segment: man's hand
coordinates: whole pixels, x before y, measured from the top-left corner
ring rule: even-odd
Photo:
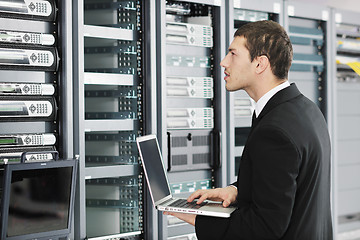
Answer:
[[[180,219],[194,226],[195,226],[195,222],[196,216],[197,215],[184,213],[172,212],[164,212],[164,215],[171,215]]]
[[[231,186],[227,186],[229,187],[204,190],[198,190],[192,194],[191,194],[187,200],[189,202],[191,202],[198,198],[197,204],[203,203],[202,202],[207,199],[214,201],[222,201],[224,207],[228,207],[230,204],[235,203],[236,199],[238,193],[236,188]],[[194,226],[195,226],[195,220],[197,215],[184,213],[172,212],[164,212],[164,215],[171,215],[180,219]]]
[[[236,188],[232,186],[227,186],[229,187],[212,189],[202,190],[198,190],[189,196],[187,200],[189,202],[191,202],[198,198],[197,204],[203,203],[202,202],[207,199],[214,201],[222,201],[224,207],[228,207],[230,204],[235,203],[236,199],[238,193]]]

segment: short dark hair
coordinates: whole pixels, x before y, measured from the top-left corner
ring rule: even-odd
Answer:
[[[235,31],[234,37],[239,37],[243,36],[246,40],[245,46],[248,50],[250,54],[251,62],[257,57],[263,55],[267,56],[270,62],[271,69],[273,73],[277,78],[282,79],[287,79],[293,56],[293,51],[291,42],[284,28],[279,24],[273,21],[267,20],[262,21],[252,22],[242,26]]]

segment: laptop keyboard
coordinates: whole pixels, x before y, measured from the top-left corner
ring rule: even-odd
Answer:
[[[207,202],[202,202],[201,204],[197,204],[196,201],[191,202],[187,202],[187,200],[185,199],[177,199],[177,200],[167,206],[182,208],[184,208],[197,209],[207,204]]]

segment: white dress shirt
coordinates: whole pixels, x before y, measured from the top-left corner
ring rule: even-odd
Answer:
[[[278,92],[283,89],[290,86],[290,83],[287,81],[286,81],[281,84],[275,87],[269,91],[258,100],[255,105],[255,113],[257,118],[267,103],[271,98],[272,97]]]

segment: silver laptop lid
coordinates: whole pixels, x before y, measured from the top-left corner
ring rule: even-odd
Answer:
[[[161,154],[156,135],[147,135],[136,138],[138,148],[142,162],[144,171],[146,176],[147,183],[149,187],[151,196],[154,206],[156,206],[160,203],[167,199],[172,197],[167,177],[163,163]]]

